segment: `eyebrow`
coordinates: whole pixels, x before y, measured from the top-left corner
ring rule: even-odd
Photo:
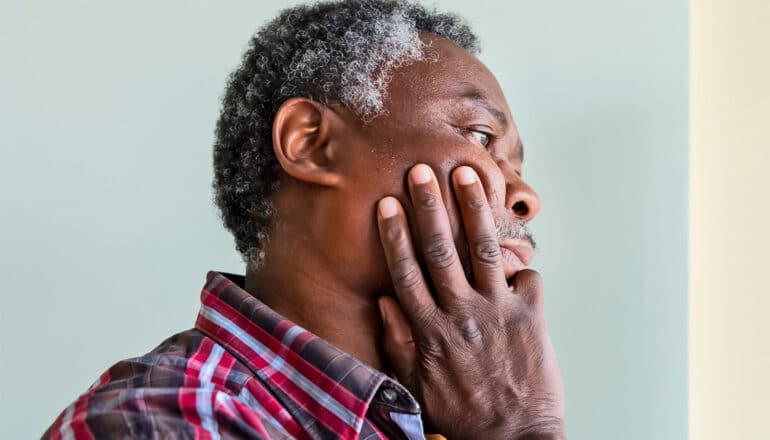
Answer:
[[[508,127],[508,120],[504,113],[492,105],[484,95],[474,89],[475,90],[469,90],[461,94],[461,99],[463,100],[470,101],[482,107],[492,115],[504,129]]]

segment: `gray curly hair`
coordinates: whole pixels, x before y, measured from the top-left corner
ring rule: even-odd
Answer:
[[[365,121],[370,121],[383,113],[383,103],[392,69],[424,59],[426,52],[418,32],[426,32],[449,39],[472,53],[478,53],[478,39],[459,17],[434,11],[405,1],[349,0],[294,7],[286,10],[256,33],[243,57],[241,65],[231,74],[223,97],[221,114],[217,123],[213,156],[215,201],[220,209],[224,225],[232,232],[238,250],[248,264],[259,267],[264,260],[268,233],[276,214],[271,198],[278,188],[280,167],[272,148],[272,122],[281,104],[291,97],[304,97],[324,103],[337,99]]]

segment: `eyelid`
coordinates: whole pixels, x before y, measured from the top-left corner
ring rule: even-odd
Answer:
[[[463,129],[464,133],[481,133],[487,137],[487,142],[481,145],[486,148],[492,143],[496,136],[491,132],[493,131],[490,127],[484,126],[470,126]]]
[[[483,148],[487,149],[492,142],[496,139],[496,136],[493,129],[487,125],[471,124],[457,124],[449,122],[448,121],[448,125],[452,127],[461,136],[468,140],[468,135],[474,132],[482,133],[488,137],[487,143],[484,145],[477,143],[476,144]]]
[[[466,130],[471,131],[476,131],[493,136],[494,129],[486,125],[468,125],[467,127],[466,125]]]
[[[486,148],[491,140],[491,135],[487,133],[480,131],[476,130],[472,130],[469,132],[473,135],[482,135],[484,139],[484,142],[483,142],[479,140],[479,143]]]

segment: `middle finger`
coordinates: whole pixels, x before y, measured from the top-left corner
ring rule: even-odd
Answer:
[[[436,178],[429,166],[423,164],[419,164],[412,168],[409,174],[409,187],[424,259],[436,292],[437,302],[444,305],[448,305],[460,299],[469,290],[469,284],[462,267],[455,245],[448,216]]]

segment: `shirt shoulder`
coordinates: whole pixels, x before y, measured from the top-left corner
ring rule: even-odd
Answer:
[[[118,362],[107,371],[107,381],[102,384],[96,384],[101,392],[113,389],[151,388],[193,388],[214,386],[217,390],[238,394],[243,386],[253,375],[248,368],[220,345],[197,329],[192,329],[171,336],[147,354]]]
[[[208,438],[229,437],[263,439],[293,438],[279,426],[273,424],[269,413],[262,408],[252,392],[255,380],[249,369],[221,346],[198,330],[192,329],[170,337],[146,355],[121,361],[112,366],[84,393],[62,412],[43,437],[48,438],[167,438]]]

